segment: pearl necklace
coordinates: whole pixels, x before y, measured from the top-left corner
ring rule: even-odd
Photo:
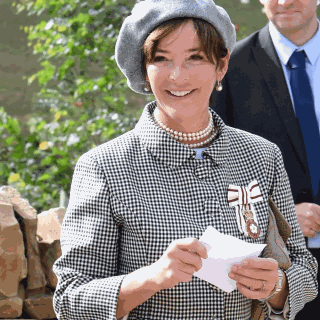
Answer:
[[[215,130],[213,123],[212,114],[210,113],[209,112],[210,118],[208,126],[204,129],[198,132],[188,133],[184,133],[177,131],[174,130],[170,128],[164,124],[153,114],[153,118],[157,125],[161,128],[169,135],[174,139],[178,141],[183,143],[183,141],[193,141],[199,140],[211,134],[206,140],[198,143],[192,144],[186,144],[191,148],[197,148],[207,144],[212,141],[215,135],[213,134]]]

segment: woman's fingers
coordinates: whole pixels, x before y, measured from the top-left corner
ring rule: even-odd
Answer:
[[[259,290],[252,290],[246,286],[238,282],[236,284],[239,291],[245,296],[250,299],[263,299],[268,297],[271,292],[272,291],[264,290],[265,291]]]
[[[201,258],[197,255],[189,252],[185,252],[180,250],[181,252],[172,253],[172,251],[165,259],[167,262],[167,268],[172,270],[181,271],[192,275],[193,273],[201,268]]]
[[[180,282],[187,282],[191,281],[193,273],[202,267],[202,258],[207,258],[207,249],[200,241],[194,238],[187,238],[173,241],[169,246],[160,259],[151,266],[154,282],[162,289],[174,287],[176,285]]]
[[[274,281],[271,281],[267,279],[260,279],[252,278],[244,276],[234,273],[230,272],[229,275],[230,278],[247,287],[251,290],[270,291],[270,292],[273,290],[275,283]]]
[[[194,272],[200,270],[200,269],[202,266],[202,260],[200,256],[196,253],[192,251],[180,250],[179,248],[178,250],[169,254],[170,255],[174,256],[174,257],[178,262],[179,260],[180,265],[191,266],[194,270]]]
[[[201,243],[198,239],[194,238],[186,238],[184,239],[180,239],[172,242],[172,243],[169,247],[169,249],[171,245],[174,247],[176,247],[182,250],[189,251],[193,252],[197,254],[202,258],[206,258],[205,259],[208,257],[207,253],[207,249],[204,244]]]
[[[278,280],[278,263],[274,259],[260,258],[252,258],[243,260],[240,264],[234,264],[231,268],[229,273],[229,277],[237,282],[237,286],[240,292],[244,295],[251,299],[258,299],[263,298],[268,296],[274,288],[276,283]]]
[[[245,268],[250,268],[266,270],[277,270],[278,268],[278,262],[275,260],[271,258],[248,258],[241,261],[241,266]]]
[[[242,275],[240,276],[261,280],[267,280],[271,281],[276,279],[278,275],[277,269],[268,270],[264,269],[247,268],[240,266],[232,266],[230,271],[235,274]]]
[[[202,258],[207,258],[207,249],[199,240],[191,238],[187,238],[185,239],[180,239],[173,242],[169,247],[167,251],[167,256],[171,258],[179,261],[187,266],[190,265],[194,267],[194,272],[199,270],[202,266]]]

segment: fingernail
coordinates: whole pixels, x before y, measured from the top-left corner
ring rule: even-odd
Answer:
[[[232,266],[231,271],[233,272],[235,272],[239,269],[235,266]]]
[[[243,260],[241,264],[244,266],[246,266],[250,263],[246,260],[244,260],[244,262]]]

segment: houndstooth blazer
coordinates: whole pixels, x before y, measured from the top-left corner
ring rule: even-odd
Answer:
[[[212,111],[214,122],[218,132],[216,139],[203,153],[204,159],[195,159],[195,151],[171,138],[154,123],[151,115],[156,105],[153,101],[145,109],[135,129],[84,154],[77,163],[73,178],[69,205],[63,222],[61,239],[62,255],[54,264],[54,271],[58,278],[58,284],[54,296],[54,308],[59,320],[115,319],[118,294],[122,279],[129,273],[139,268],[149,265],[158,260],[173,240],[188,237],[199,238],[209,224],[222,233],[234,236],[248,242],[264,243],[268,222],[268,196],[271,196],[294,229],[287,245],[293,265],[285,272],[289,283],[289,318],[292,319],[305,303],[315,298],[317,294],[317,262],[306,248],[303,236],[298,224],[288,180],[280,152],[277,146],[258,136],[226,126],[220,118]],[[186,320],[223,319],[242,320],[250,318],[251,300],[242,295],[237,289],[230,293],[226,293],[215,286],[194,276],[190,283],[181,283],[170,289],[162,290],[130,312],[129,319],[182,319]],[[245,186],[257,179],[264,200],[256,203],[255,208],[261,232],[259,239],[254,240],[241,233],[237,227],[235,208],[228,205],[227,190],[229,185]]]

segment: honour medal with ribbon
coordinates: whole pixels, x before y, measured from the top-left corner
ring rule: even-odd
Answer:
[[[260,229],[256,222],[255,222],[253,218],[253,214],[251,210],[247,208],[250,206],[246,205],[244,211],[243,210],[243,215],[245,220],[246,226],[246,230],[249,236],[250,237],[254,239],[258,239],[260,234]]]
[[[259,202],[263,200],[258,183],[254,180],[246,187],[233,185],[229,185],[228,192],[228,200],[229,206],[234,206],[236,210],[236,215],[238,227],[240,232],[253,239],[258,239],[261,233],[257,218],[255,213],[253,204]]]

